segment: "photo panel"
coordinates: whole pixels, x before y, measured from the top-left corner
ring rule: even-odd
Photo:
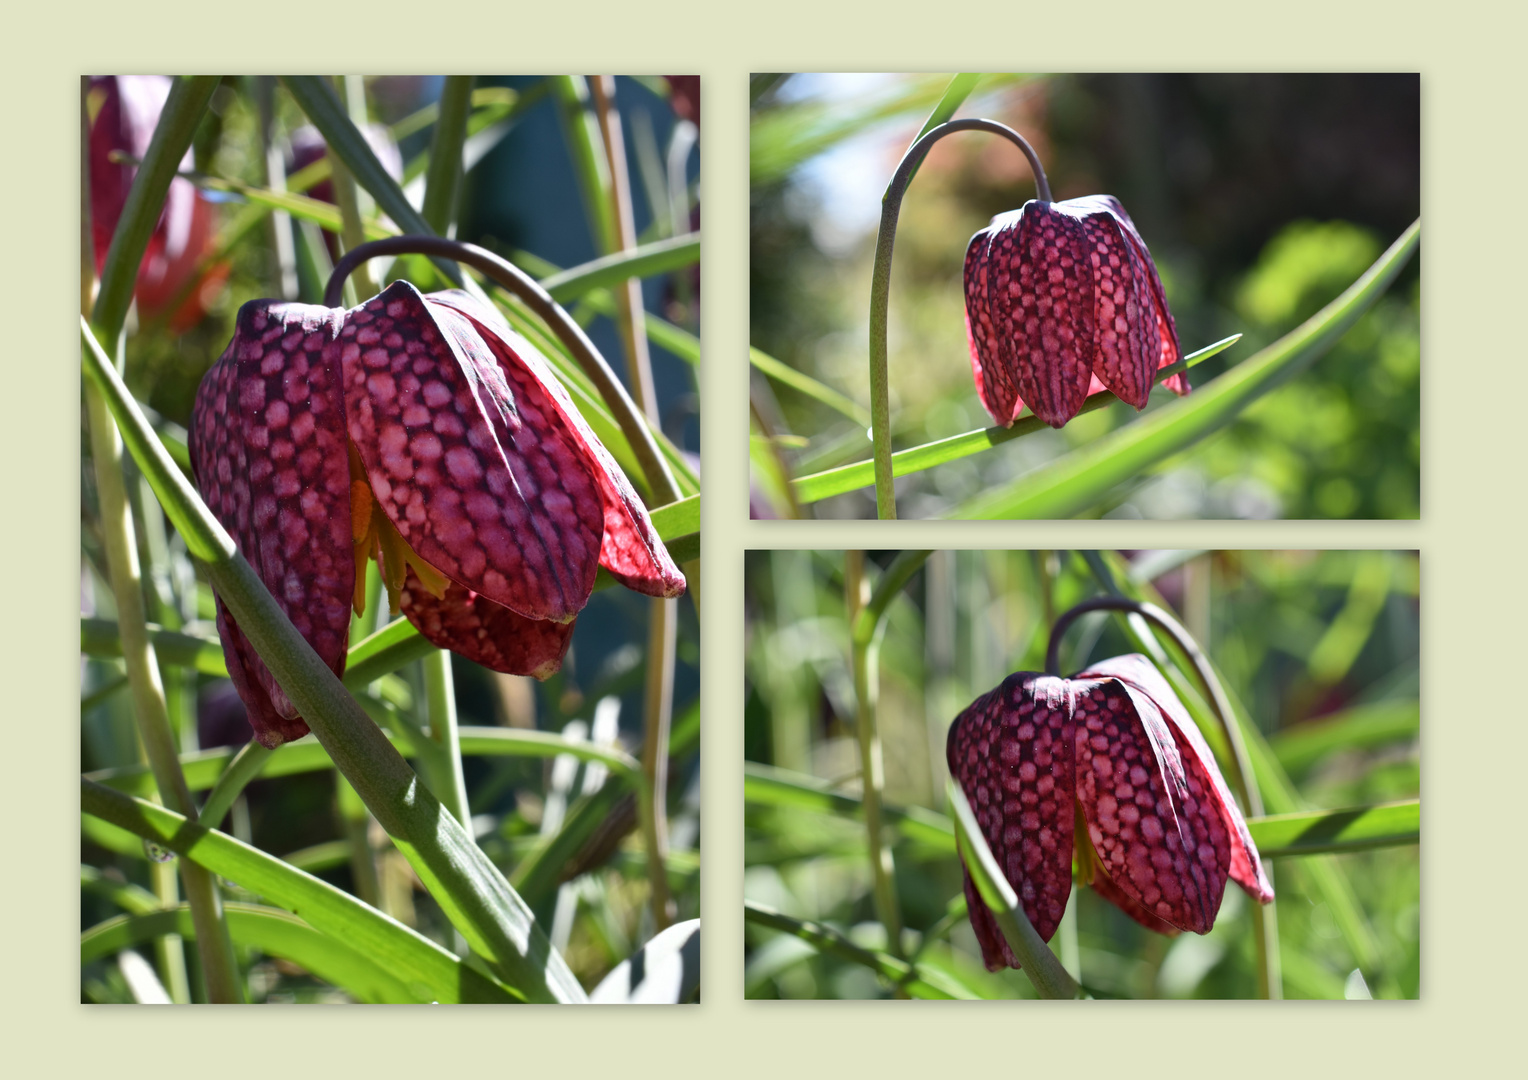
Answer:
[[[1420,971],[1420,570],[1417,552],[1384,550],[924,551],[752,550],[745,554],[745,997],[752,999],[1019,998],[1418,998]]]
[[[1414,519],[1420,516],[1420,76],[1413,74],[988,75],[779,73],[752,76],[750,125],[751,515],[757,518],[1014,518]]]
[[[85,428],[81,476],[81,1002],[697,1002],[700,994],[699,76],[90,76],[81,81]]]

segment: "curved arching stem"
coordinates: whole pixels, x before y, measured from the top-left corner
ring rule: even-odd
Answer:
[[[949,121],[931,129],[911,146],[898,166],[884,196],[872,274],[870,310],[869,368],[871,403],[871,436],[874,448],[876,498],[878,518],[896,518],[889,423],[889,391],[887,371],[887,320],[891,263],[901,202],[913,173],[934,143],[947,135],[962,131],[983,131],[1003,136],[1020,148],[1031,166],[1040,201],[1052,202],[1050,187],[1038,157],[1029,143],[1013,129],[992,120],[974,118]]]
[[[339,259],[326,287],[323,302],[328,307],[341,307],[344,282],[357,266],[370,258],[387,255],[420,254],[451,259],[476,269],[522,300],[556,335],[594,383],[629,442],[651,490],[655,507],[681,499],[676,481],[645,420],[625,388],[577,322],[529,275],[494,253],[471,244],[423,235],[406,235],[359,244]]]
[[[1188,658],[1214,710],[1232,754],[1233,780],[1247,816],[1258,817],[1265,813],[1256,784],[1251,782],[1252,768],[1246,745],[1234,720],[1230,702],[1208,659],[1185,628],[1158,606],[1118,596],[1105,596],[1084,601],[1062,614],[1053,625],[1046,656],[1046,673],[1059,676],[1059,651],[1065,632],[1076,619],[1087,613],[1100,610],[1119,611],[1141,616],[1164,630]]]

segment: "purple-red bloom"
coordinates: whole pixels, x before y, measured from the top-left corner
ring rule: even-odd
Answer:
[[[97,276],[102,272],[111,241],[136,173],[136,166],[111,160],[115,151],[140,161],[146,152],[171,88],[171,79],[164,75],[92,77],[88,95],[90,132],[89,177],[93,250]],[[187,179],[172,180],[162,211],[138,269],[135,294],[141,315],[152,318],[168,313],[172,331],[180,332],[195,324],[204,313],[203,294],[221,285],[230,270],[226,263],[216,264],[174,312],[167,310],[196,278],[198,268],[211,243],[215,225],[213,207]],[[180,165],[183,170],[193,167],[189,149]]]
[[[1038,935],[1049,942],[1059,924],[1072,889],[1074,848],[1081,880],[1147,928],[1164,933],[1207,933],[1215,921],[1228,877],[1263,904],[1274,898],[1253,841],[1200,732],[1159,671],[1141,655],[1109,659],[1070,679],[1025,672],[1015,673],[963,711],[949,730],[947,762],[968,800],[985,839]],[[964,880],[970,918],[989,970],[1020,966],[966,870]]]
[[[636,494],[540,356],[491,309],[463,292],[424,295],[402,280],[353,310],[269,301],[250,301],[239,312],[235,337],[199,387],[191,428],[192,463],[201,494],[293,623],[337,675],[344,671],[351,612],[363,610],[366,559],[378,559],[391,601],[431,642],[497,670],[543,678],[558,669],[601,564],[622,584],[652,596],[678,596],[686,586]],[[259,740],[271,748],[308,732],[304,723],[219,599],[218,622],[228,667]]]
[[[1097,195],[1050,203],[1032,200],[1019,209],[996,217],[971,239],[965,261],[966,329],[978,396],[997,424],[1010,427],[1026,404],[1044,422],[1058,429],[1079,412],[1087,396],[1107,389],[1140,410],[1146,405],[1157,370],[1182,359],[1176,331],[1152,257],[1127,213],[1113,196]],[[1185,372],[1166,379],[1167,388],[1182,396],[1190,391]]]

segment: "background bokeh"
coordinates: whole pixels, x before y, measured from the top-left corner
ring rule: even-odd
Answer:
[[[1204,649],[1284,771],[1298,808],[1343,808],[1418,797],[1419,562],[1415,553],[1378,551],[1103,552],[1096,558],[1122,580],[1155,591]],[[945,812],[947,728],[960,710],[1016,670],[1041,671],[1054,615],[1102,590],[1088,560],[1079,552],[937,551],[892,604],[881,649],[877,724],[884,748],[886,804]],[[843,551],[751,551],[746,554],[745,755],[759,775],[807,776],[852,796],[861,791],[854,688],[844,607]],[[1416,997],[1419,992],[1419,847],[1409,845],[1358,853],[1272,860],[1285,997]],[[886,949],[886,935],[876,916],[863,821],[752,796],[746,806],[744,899],[837,929],[864,947]],[[1212,932],[1169,939],[1144,930],[1089,889],[1073,890],[1083,983],[1102,994],[1135,997],[1253,997],[1255,965],[1247,896],[1230,884]],[[955,855],[893,830],[896,877],[909,955],[968,991],[982,997],[1034,996],[1027,978],[1018,971],[987,973],[967,920],[947,913],[964,898]],[[869,969],[809,948],[801,939],[749,923],[745,990],[749,997],[860,998],[892,995]],[[1060,669],[1068,675],[1097,660],[1133,651],[1110,615],[1086,615],[1066,637]],[[866,572],[873,577],[895,553],[870,553]]]
[[[1343,290],[1418,216],[1420,205],[1420,81],[1417,75],[1237,75],[986,76],[955,115],[989,117],[1011,125],[1036,146],[1057,200],[1101,192],[1118,196],[1144,236],[1161,273],[1185,354],[1239,331],[1242,341],[1190,373],[1199,385],[1296,326]],[[755,75],[751,137],[750,344],[867,406],[866,360],[870,269],[882,192],[896,164],[950,81],[948,75]],[[1418,517],[1420,442],[1419,272],[1416,261],[1327,356],[1219,432],[1122,488],[1098,512],[1111,517],[1406,518]],[[938,142],[908,189],[897,234],[889,314],[891,395],[896,448],[911,446],[991,424],[973,389],[963,326],[962,264],[968,240],[994,216],[1034,196],[1023,156],[1002,140],[964,133]],[[902,517],[930,517],[1132,420],[1134,410],[1119,404],[1049,431],[897,481]],[[798,476],[871,455],[869,443],[842,414],[754,372],[754,400],[783,439],[790,466]],[[815,505],[817,516],[874,516],[868,489]]]

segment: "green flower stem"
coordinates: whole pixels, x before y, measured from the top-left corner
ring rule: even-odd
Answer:
[[[982,900],[992,912],[1013,953],[1041,997],[1055,999],[1075,999],[1082,995],[1081,987],[1034,929],[985,840],[959,784],[950,778],[946,789],[960,855]]]
[[[669,927],[675,915],[669,894],[666,871],[667,853],[666,802],[675,654],[677,641],[677,601],[653,597],[649,602],[648,655],[644,699],[644,738],[642,764],[645,787],[642,804],[638,807],[650,882],[650,897],[655,933]]]
[[[892,258],[900,206],[913,173],[935,141],[959,131],[976,130],[997,134],[1009,139],[1023,151],[1033,172],[1040,201],[1051,202],[1051,191],[1037,156],[1024,138],[1007,126],[986,119],[963,119],[938,124],[916,140],[901,160],[883,197],[881,217],[872,271],[869,342],[869,371],[877,508],[880,519],[896,518],[892,465],[889,403],[887,322]]]
[[[666,874],[667,838],[666,804],[670,729],[677,634],[677,606],[672,600],[650,599],[644,705],[643,771],[646,779],[648,806],[638,809],[648,866],[651,906],[655,933],[669,927],[674,917]],[[611,75],[596,75],[588,79],[608,171],[606,189],[614,228],[610,252],[627,254],[637,248],[630,184],[619,113],[614,105],[615,81]],[[648,348],[641,278],[631,276],[613,287],[617,310],[616,320],[628,362],[628,378],[650,427],[661,428]]]
[[[517,297],[554,332],[598,390],[626,437],[660,506],[681,500],[682,494],[645,418],[601,354],[578,323],[531,276],[495,254],[477,246],[424,235],[411,235],[375,241],[348,252],[337,264],[323,302],[328,306],[337,306],[337,290],[345,274],[360,261],[378,255],[418,253],[455,260],[476,269]]]
[[[889,951],[896,957],[902,956],[900,911],[895,886],[893,854],[882,835],[881,806],[884,787],[884,764],[875,715],[878,696],[878,655],[881,621],[873,617],[860,621],[870,599],[864,572],[864,552],[856,550],[845,551],[845,605],[849,624],[854,630],[851,641],[851,659],[857,706],[856,731],[860,752],[862,788],[867,838],[867,851],[872,872],[873,894],[877,916],[886,931]],[[870,632],[862,635],[860,630],[863,625]]]
[[[100,502],[101,526],[138,733],[163,799],[173,810],[189,816],[195,810],[180,766],[153,646],[148,636],[135,538],[122,469],[122,444],[103,395],[92,385],[86,384],[86,410]],[[118,340],[133,295],[138,269],[175,172],[218,80],[214,77],[175,80],[114,232],[92,314],[96,325],[109,342]],[[214,878],[199,866],[182,862],[180,871],[195,923],[206,992],[212,1002],[235,1003],[243,1000],[241,982]],[[95,263],[88,248],[82,250],[82,300],[88,300],[91,289],[86,276]],[[88,192],[82,196],[82,245],[88,245],[90,226]],[[173,883],[155,875],[161,901],[174,900]],[[173,985],[177,980],[172,946],[161,952]],[[115,378],[116,368],[97,347],[94,355]],[[88,186],[88,158],[81,165]]]
[[[257,741],[251,740],[234,755],[209,793],[197,818],[198,823],[209,828],[218,828],[224,816],[248,784],[260,775],[273,752]]]
[[[462,175],[462,157],[471,107],[473,75],[445,77],[432,139],[421,214],[438,235],[446,236],[454,219]]]
[[[104,394],[138,463],[195,557],[203,561],[210,581],[268,667],[333,760],[414,867],[447,916],[494,969],[533,1000],[582,1001],[587,997],[561,957],[553,951],[526,905],[472,841],[463,827],[445,810],[295,628],[164,449],[82,319],[85,371]]]
[[[439,750],[439,768],[429,772],[438,796],[471,836],[471,818],[461,760],[458,720],[449,652],[436,648],[422,659],[430,739]]]

